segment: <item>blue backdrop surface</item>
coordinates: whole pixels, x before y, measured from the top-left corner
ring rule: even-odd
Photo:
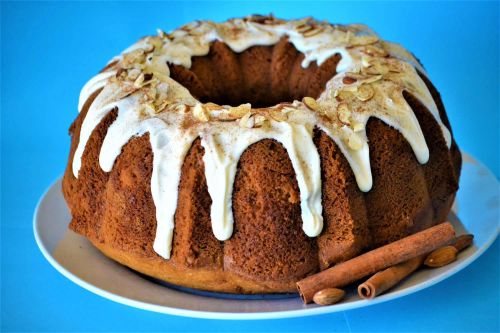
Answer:
[[[111,302],[86,291],[64,278],[48,264],[37,249],[32,233],[32,214],[37,201],[44,189],[64,171],[69,147],[68,127],[76,115],[79,90],[90,76],[98,71],[109,59],[142,36],[154,33],[157,27],[167,31],[196,19],[210,19],[218,21],[254,13],[274,13],[277,17],[294,18],[310,15],[333,22],[344,23],[360,22],[369,25],[385,39],[400,42],[419,57],[442,95],[458,144],[486,164],[499,177],[499,2],[404,2],[265,2],[154,2],[150,3],[86,2],[57,3],[1,2],[1,15],[1,331],[185,331],[305,331],[499,331],[499,253],[498,240],[479,260],[452,278],[411,296],[366,308],[315,317],[249,322],[230,322],[182,318],[147,312]]]

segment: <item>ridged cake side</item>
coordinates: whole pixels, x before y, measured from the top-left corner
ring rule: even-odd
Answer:
[[[204,150],[199,139],[195,140],[184,160],[181,171],[171,258],[166,261],[152,249],[156,230],[156,208],[151,195],[151,179],[153,167],[153,154],[148,134],[133,138],[124,146],[111,171],[104,173],[99,164],[99,153],[108,129],[117,116],[117,110],[108,114],[92,132],[83,154],[78,179],[73,175],[72,164],[83,121],[96,93],[87,102],[70,129],[72,140],[70,156],[63,182],[63,191],[72,214],[71,229],[87,237],[106,255],[140,272],[175,284],[207,290],[247,293],[295,291],[294,283],[305,276],[357,255],[364,251],[443,221],[448,214],[457,189],[461,163],[460,154],[454,140],[449,150],[437,121],[417,98],[405,92],[405,98],[414,111],[429,147],[429,160],[425,165],[418,162],[411,146],[399,131],[374,118],[368,121],[366,132],[370,146],[370,162],[373,180],[373,188],[365,193],[360,190],[350,164],[335,142],[317,127],[314,131],[314,143],[320,155],[324,227],[320,235],[312,239],[302,231],[300,195],[295,172],[287,152],[281,143],[268,138],[253,144],[243,154],[238,163],[232,198],[234,230],[230,239],[220,242],[212,233],[210,213],[211,202],[204,170]],[[304,56],[284,39],[272,46],[255,46],[237,54],[219,42],[214,42],[207,56],[193,57],[191,69],[171,65],[171,77],[184,85],[197,99],[231,104],[247,99],[260,106],[272,105],[288,98],[299,99],[303,96],[318,97],[328,80],[333,76],[340,57],[335,55],[318,67],[313,62],[306,68],[301,67]],[[422,76],[434,98],[444,124],[451,130],[438,93],[429,81]]]

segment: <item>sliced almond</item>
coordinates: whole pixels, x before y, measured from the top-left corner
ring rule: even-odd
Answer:
[[[371,64],[372,65],[365,69],[364,68],[363,72],[368,75],[386,75],[390,71],[388,66],[379,62],[380,61],[372,61]]]
[[[232,117],[239,118],[243,117],[245,115],[251,111],[251,105],[250,103],[246,103],[235,107],[230,107],[229,112]]]
[[[139,63],[144,62],[145,58],[144,49],[140,48],[137,49],[132,51],[124,54],[123,57],[122,61],[120,62],[120,66],[127,69],[132,68],[134,63]]]
[[[156,98],[157,92],[156,88],[152,86],[148,86],[147,88],[143,88],[142,90],[144,94],[145,99],[148,101],[154,101]],[[143,86],[145,85],[144,83]]]
[[[287,114],[291,112],[293,112],[297,110],[294,108],[285,106],[284,108],[283,106],[282,113]]]
[[[295,28],[295,29],[297,32],[302,33],[306,32],[312,29],[312,28],[309,24],[303,23],[304,24],[297,25]]]
[[[194,106],[193,111],[193,116],[197,119],[203,122],[207,122],[209,120],[209,116],[205,108],[201,103],[198,103]]]
[[[134,86],[138,88],[142,87],[142,85],[145,79],[144,73],[140,73],[134,82]]]
[[[271,118],[277,121],[286,121],[288,119],[287,112],[274,112],[270,114],[270,116]]]
[[[310,109],[314,111],[318,111],[320,108],[319,104],[317,102],[314,98],[310,97],[304,97],[302,100],[303,103]]]
[[[315,27],[315,28],[308,30],[305,32],[303,34],[304,37],[311,37],[316,35],[320,33],[323,29],[320,27]]]
[[[141,73],[141,70],[137,68],[131,68],[133,69],[129,69],[127,73],[127,78],[134,81],[138,78]]]
[[[377,47],[373,45],[365,45],[361,50],[361,52],[373,57],[385,57],[389,54],[383,48]]]
[[[369,57],[365,55],[363,55],[361,59],[361,62],[364,67],[370,67],[371,65],[370,61],[370,57]]]
[[[371,86],[367,84],[364,84],[360,86],[354,94],[359,100],[363,101],[367,101],[371,99],[374,95],[374,90]]]
[[[337,107],[337,111],[338,117],[341,122],[345,124],[349,124],[350,122],[349,120],[351,113],[347,104],[343,102],[344,103],[339,103],[339,105]]]
[[[347,141],[348,146],[353,150],[360,150],[363,146],[363,142],[362,140],[357,134],[353,133],[348,136]]]
[[[362,131],[365,127],[363,123],[355,121],[351,121],[351,128],[352,128],[354,132],[358,132]]]
[[[366,45],[376,43],[379,39],[377,36],[373,35],[363,35],[359,36],[355,36],[354,41],[353,39],[352,45]]]
[[[251,112],[249,112],[244,115],[244,116],[240,118],[238,122],[239,126],[246,128],[253,128],[255,121],[254,117],[253,117]]]
[[[217,104],[210,102],[206,103],[204,105],[205,110],[210,113],[211,111],[215,111],[223,109],[223,107]]]
[[[163,41],[161,37],[157,36],[151,36],[148,41],[151,46],[152,46],[154,50],[161,50],[163,46]]]
[[[266,125],[268,120],[265,116],[261,115],[256,115],[255,117],[254,115],[255,123],[254,127],[262,127]]]

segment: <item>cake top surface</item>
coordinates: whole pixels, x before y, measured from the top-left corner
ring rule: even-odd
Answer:
[[[109,129],[101,148],[100,163],[103,170],[110,171],[122,148],[132,137],[149,133],[154,159],[151,189],[157,208],[157,234],[154,248],[162,257],[169,258],[180,171],[184,158],[193,141],[199,137],[205,150],[204,159],[208,190],[212,198],[211,218],[215,235],[220,240],[230,238],[232,231],[231,193],[239,157],[249,145],[265,138],[275,139],[285,146],[295,170],[300,191],[303,228],[307,235],[316,236],[322,231],[321,176],[319,156],[312,140],[313,128],[319,128],[331,137],[343,153],[352,168],[360,189],[368,192],[372,185],[368,142],[365,129],[369,117],[376,117],[398,130],[408,141],[420,163],[426,163],[429,157],[429,150],[415,114],[402,95],[404,91],[413,95],[427,108],[441,127],[447,144],[451,145],[451,135],[440,119],[437,107],[419,72],[425,75],[424,70],[412,55],[400,46],[382,40],[365,25],[336,25],[308,18],[287,21],[268,16],[251,16],[218,23],[207,21],[195,21],[169,33],[159,31],[157,36],[145,37],[113,59],[105,70],[90,80],[82,90],[79,103],[79,111],[94,92],[103,89],[89,107],[81,129],[80,140],[73,161],[73,173],[77,178],[86,144],[93,130],[110,110],[118,109],[118,116]],[[319,66],[333,55],[341,55],[335,75],[329,80],[319,98],[305,97],[300,101],[281,103],[272,107],[255,109],[248,103],[235,106],[201,103],[184,87],[170,77],[169,64],[180,65],[189,68],[193,57],[208,55],[212,42],[221,41],[237,53],[256,45],[274,45],[282,38],[287,38],[304,57],[301,66],[306,68],[314,61]]]

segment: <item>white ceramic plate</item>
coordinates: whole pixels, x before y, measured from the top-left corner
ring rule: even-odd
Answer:
[[[460,254],[458,260],[447,266],[437,269],[421,269],[391,291],[372,300],[359,300],[354,288],[347,289],[347,297],[339,304],[323,307],[312,305],[304,305],[298,296],[281,296],[271,295],[230,297],[226,294],[208,293],[170,288],[156,283],[109,259],[96,250],[86,239],[68,230],[67,226],[70,220],[70,215],[61,192],[61,179],[57,180],[42,196],[37,206],[34,216],[34,230],[36,241],[46,259],[60,272],[72,281],[94,293],[117,302],[143,309],[176,315],[216,319],[259,319],[293,317],[327,313],[362,307],[394,299],[419,291],[447,278],[465,267],[475,260],[493,243],[499,232],[499,182],[487,168],[469,156],[464,154],[464,162],[460,184],[460,189],[450,219],[454,225],[458,235],[466,232],[475,234],[474,245]]]

